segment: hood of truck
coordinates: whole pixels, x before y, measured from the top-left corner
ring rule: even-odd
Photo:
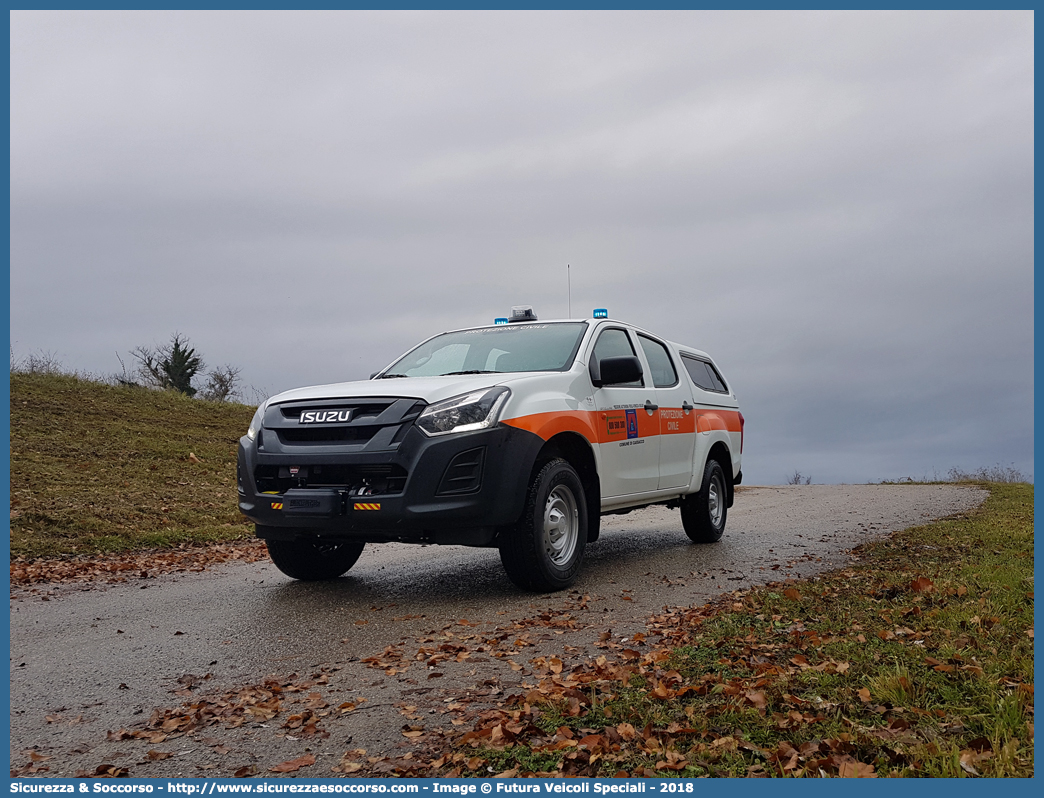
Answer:
[[[290,402],[329,399],[347,399],[367,397],[397,397],[418,399],[430,404],[473,391],[507,384],[532,375],[533,371],[501,374],[459,375],[436,377],[412,377],[368,380],[304,387],[284,392],[269,399],[268,405]]]

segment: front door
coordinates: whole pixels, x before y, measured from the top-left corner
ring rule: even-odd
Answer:
[[[601,485],[602,499],[655,491],[659,481],[660,434],[658,412],[646,410],[646,406],[656,404],[654,390],[646,377],[642,382],[596,388],[593,395],[596,409],[596,419],[601,466]],[[627,330],[611,327],[600,331],[592,356],[600,359],[619,356],[636,356],[635,349]]]

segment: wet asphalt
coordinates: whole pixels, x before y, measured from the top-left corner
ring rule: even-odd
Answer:
[[[227,777],[245,766],[267,775],[270,767],[309,753],[317,760],[297,775],[327,777],[347,750],[365,748],[369,756],[401,756],[433,736],[452,737],[467,729],[465,714],[536,683],[530,660],[540,656],[580,657],[600,653],[593,646],[607,630],[617,642],[646,630],[646,619],[665,608],[699,605],[725,592],[789,578],[802,578],[846,564],[852,548],[870,538],[977,507],[987,494],[979,489],[946,485],[862,485],[747,488],[738,494],[721,543],[694,546],[684,534],[678,513],[658,506],[602,519],[603,536],[588,549],[581,577],[571,591],[543,595],[522,593],[507,580],[495,550],[389,544],[368,547],[352,571],[340,579],[322,584],[293,582],[267,563],[221,565],[202,573],[173,574],[115,585],[64,585],[42,590],[14,590],[11,602],[11,767],[25,769],[34,750],[42,777],[68,776],[106,764],[127,768],[132,777]],[[317,683],[299,693],[284,693],[281,714],[228,729],[221,723],[156,743],[143,739],[120,739],[119,730],[142,730],[155,709],[179,710],[203,698],[231,694],[270,675],[289,683]],[[303,734],[282,724],[315,692],[320,734]],[[442,645],[454,655],[430,667],[416,653]],[[493,652],[482,642],[499,635],[505,639]],[[508,657],[491,656],[521,638]],[[366,664],[391,646],[394,654]],[[358,707],[341,713],[344,702]]]

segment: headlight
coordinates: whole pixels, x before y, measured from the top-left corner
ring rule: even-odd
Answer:
[[[267,406],[267,402],[260,404],[251,421],[246,434],[249,440],[254,441],[256,438],[259,430],[261,429],[264,412]]]
[[[497,421],[500,411],[510,392],[506,387],[495,387],[485,390],[481,390],[433,404],[422,412],[416,423],[429,436],[491,428]]]

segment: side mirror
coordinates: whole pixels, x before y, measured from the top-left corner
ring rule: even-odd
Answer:
[[[608,385],[613,385],[641,381],[643,374],[643,370],[639,359],[634,356],[607,357],[596,363],[592,362],[592,382],[596,388]]]

